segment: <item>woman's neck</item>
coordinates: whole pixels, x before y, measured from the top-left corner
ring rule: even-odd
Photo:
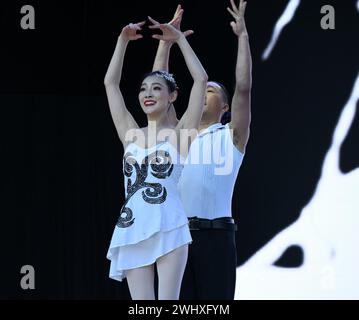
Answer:
[[[155,127],[157,132],[158,131],[164,129],[171,128],[174,126],[173,125],[170,121],[168,116],[167,113],[163,113],[159,114],[151,114],[147,116],[148,122],[148,127]]]

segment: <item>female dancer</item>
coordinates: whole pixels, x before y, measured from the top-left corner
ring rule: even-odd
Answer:
[[[130,24],[124,28],[118,39],[116,48],[105,78],[105,85],[111,113],[119,136],[125,150],[124,167],[126,199],[113,235],[107,257],[111,260],[110,277],[119,281],[127,278],[132,300],[154,300],[154,263],[157,265],[159,283],[158,290],[158,300],[178,300],[188,254],[188,246],[192,241],[185,212],[182,206],[177,188],[178,181],[182,167],[179,162],[180,155],[178,151],[181,146],[179,129],[193,129],[198,127],[202,114],[208,77],[206,73],[186,39],[185,35],[169,24],[161,24],[151,19],[153,29],[160,29],[163,34],[152,36],[156,39],[177,43],[182,53],[194,81],[187,110],[180,122],[175,126],[171,123],[169,111],[177,97],[176,84],[172,76],[162,71],[154,72],[145,76],[139,94],[139,102],[148,119],[148,127],[140,129],[132,116],[126,107],[119,85],[122,74],[123,61],[128,43],[143,38],[138,32],[146,22]],[[158,140],[158,133],[164,129],[170,132],[166,139]],[[138,139],[134,142],[129,141],[129,137],[134,136],[146,139]]]

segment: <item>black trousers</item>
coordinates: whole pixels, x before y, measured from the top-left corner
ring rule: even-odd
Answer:
[[[210,229],[204,230],[195,230],[191,231],[193,242],[189,247],[188,261],[182,283],[180,300],[234,300],[236,279],[237,256],[235,238],[235,231]]]

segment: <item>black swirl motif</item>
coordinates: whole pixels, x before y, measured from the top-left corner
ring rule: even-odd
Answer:
[[[147,179],[149,172],[149,167],[151,170],[151,174],[158,179],[164,179],[171,176],[174,167],[169,153],[165,151],[159,150],[144,158],[140,166],[134,157],[131,153],[125,153],[123,166],[124,170],[124,175],[128,177],[127,188],[127,194],[125,202],[121,210],[120,217],[117,224],[118,228],[127,228],[133,225],[135,220],[132,210],[126,206],[129,201],[134,194],[141,189],[146,188],[142,193],[143,200],[150,204],[161,204],[165,202],[167,198],[167,190],[159,183],[147,183],[145,180]],[[135,169],[136,175],[136,179],[134,184],[130,178]]]
[[[133,220],[133,214],[132,210],[126,207],[123,207],[121,211],[121,215],[119,219],[118,220],[117,226],[120,228],[127,228],[133,225],[135,220],[134,218]],[[124,215],[126,216],[123,216]]]

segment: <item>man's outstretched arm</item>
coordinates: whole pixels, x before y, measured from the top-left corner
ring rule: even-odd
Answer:
[[[236,70],[236,84],[235,91],[232,102],[232,118],[230,126],[233,130],[233,135],[234,143],[238,149],[244,153],[250,136],[251,110],[251,100],[252,78],[252,61],[248,33],[246,27],[244,15],[247,3],[242,0],[240,0],[239,8],[235,7],[234,0],[231,0],[232,9],[228,7],[228,10],[234,18],[236,22],[230,22],[234,32],[238,38],[238,50]]]

